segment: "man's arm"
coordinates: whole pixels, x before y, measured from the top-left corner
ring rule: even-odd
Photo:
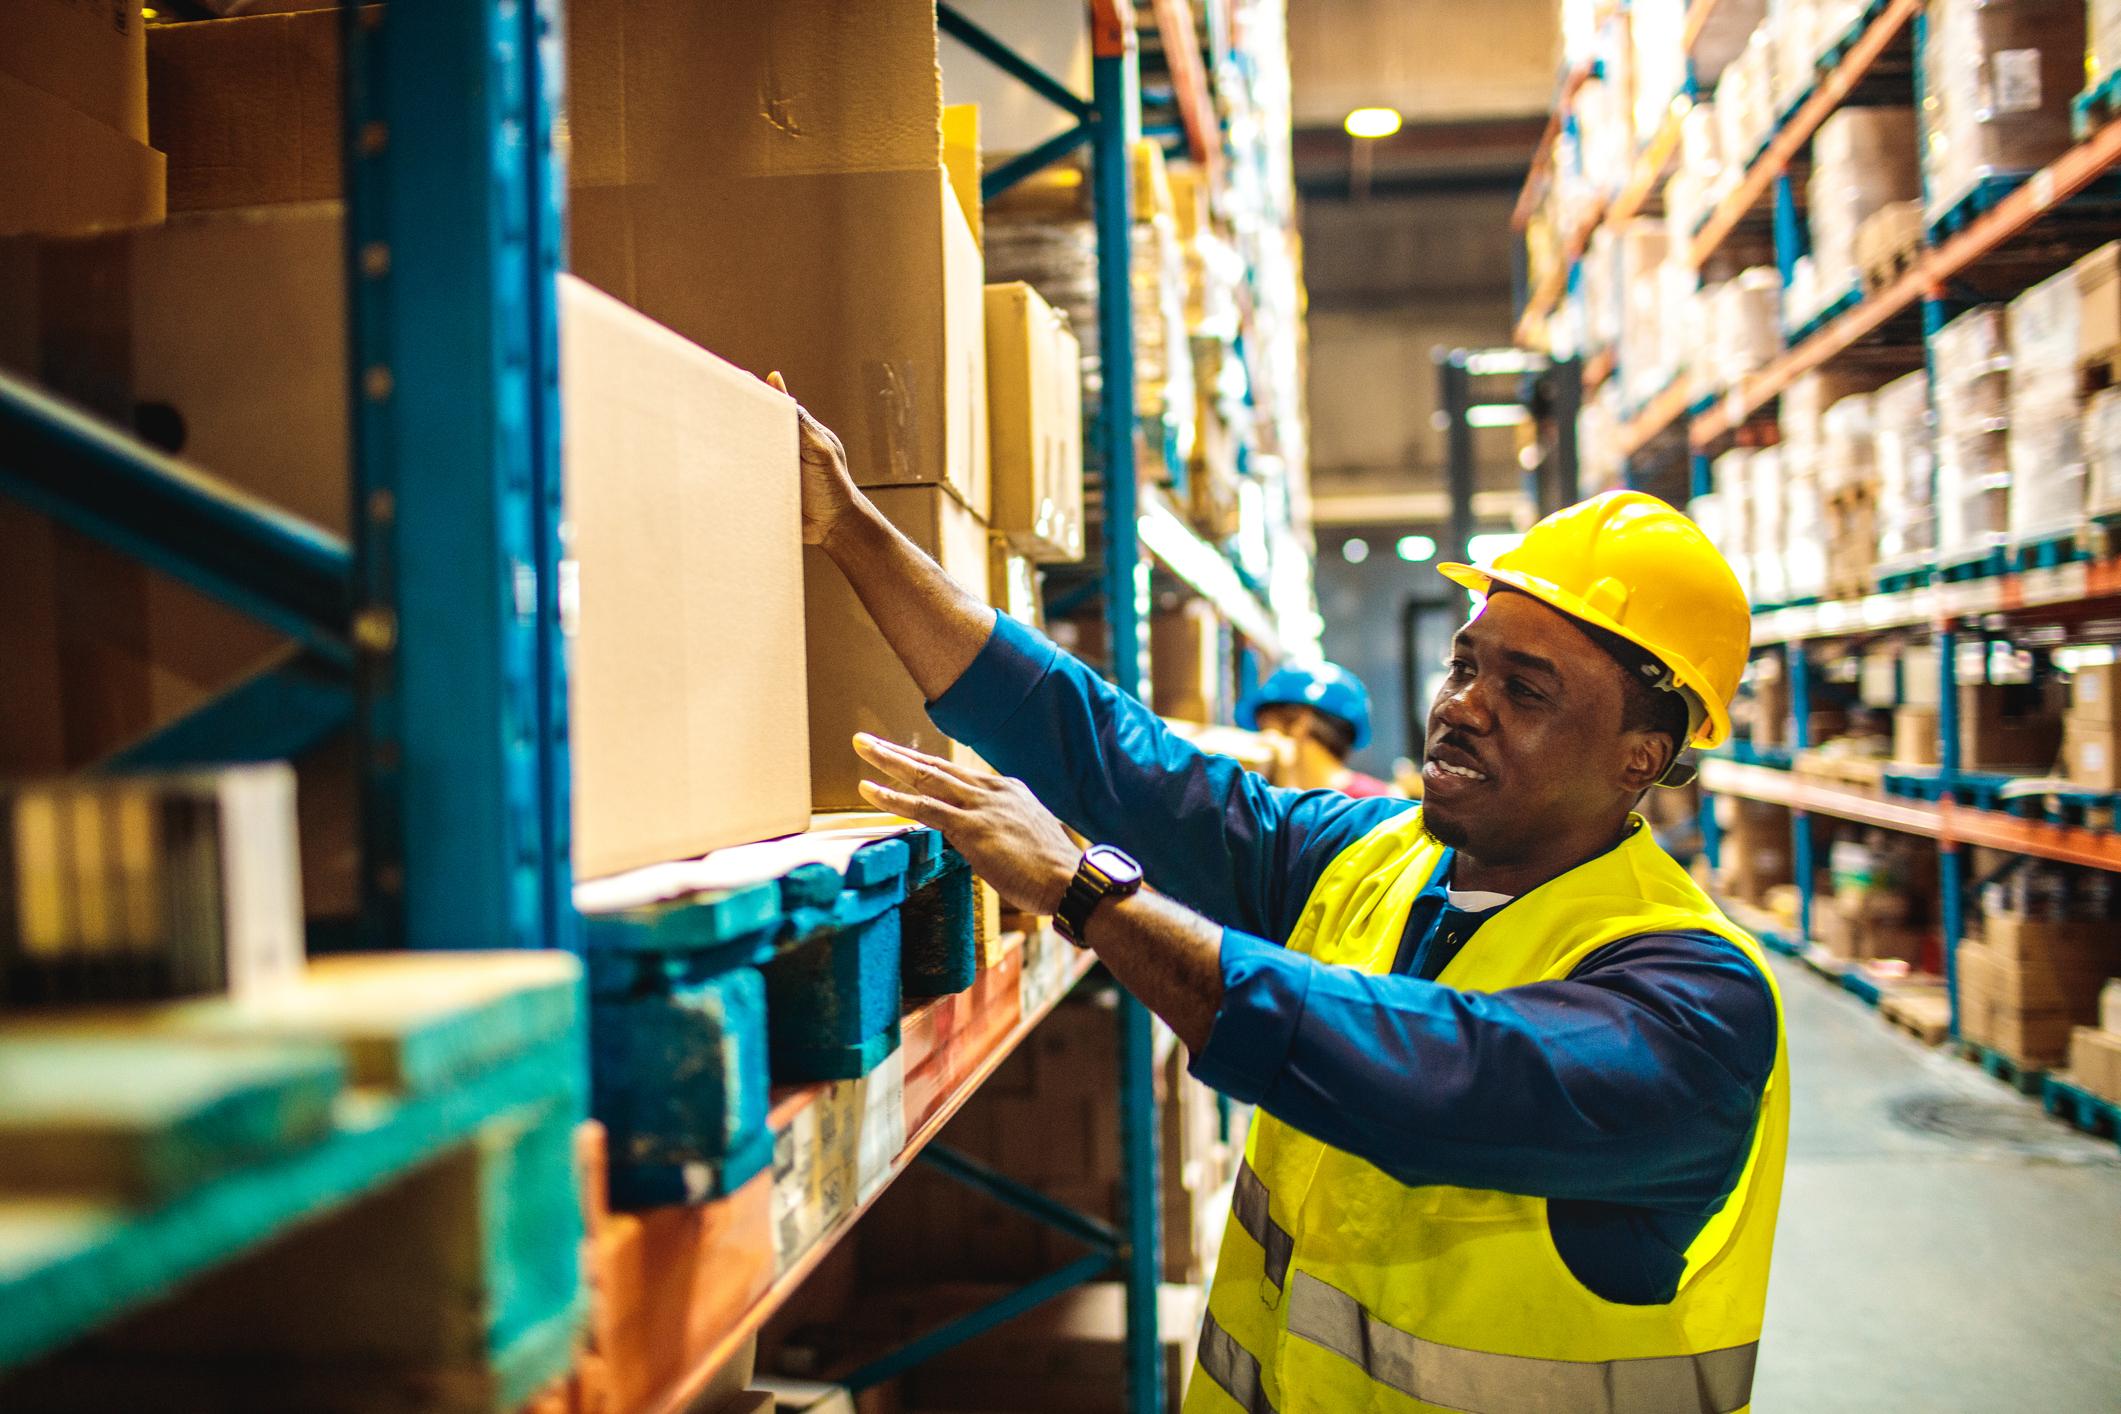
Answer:
[[[1751,1134],[1780,1034],[1766,979],[1736,947],[1709,934],[1650,935],[1616,942],[1594,953],[1568,978],[1482,994],[1402,975],[1374,975],[1323,964],[1232,932],[1223,939],[1221,1001],[1206,1046],[1193,1052],[1195,1076],[1327,1143],[1360,1155],[1409,1185],[1440,1184],[1698,1211],[1726,1191]]]
[[[803,540],[824,550],[843,573],[863,605],[927,699],[939,698],[973,662],[993,631],[997,611],[977,599],[883,517],[854,485],[839,438],[807,411],[800,409]],[[778,373],[771,373],[768,382],[785,394],[788,389]]]
[[[833,558],[925,696],[939,727],[1027,785],[1046,806],[1082,834],[1133,852],[1155,886],[1208,913],[1266,936],[1285,936],[1317,873],[1343,848],[1405,802],[1352,802],[1338,793],[1279,791],[1226,757],[1206,754],[1169,731],[1153,712],[1038,636],[984,606],[885,520],[855,487],[836,436],[805,412],[802,435],[804,536]]]

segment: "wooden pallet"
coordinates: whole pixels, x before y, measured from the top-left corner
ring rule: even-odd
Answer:
[[[20,1171],[0,1210],[7,1259],[0,1276],[0,1409],[141,1408],[510,1411],[569,1368],[585,1312],[580,1275],[581,1217],[572,1149],[586,1094],[579,963],[562,953],[457,953],[320,959],[292,993],[242,1004],[219,1000],[6,1023],[9,1048],[59,1045],[70,1062],[93,1042],[193,1052],[179,1073],[134,1075],[128,1100],[106,1093],[105,1066],[78,1066],[68,1114],[127,1109],[138,1154],[167,1153],[170,1133],[199,1161],[153,1169],[163,1187],[85,1201],[53,1186],[27,1193]],[[255,1058],[272,1050],[334,1059],[271,1071]],[[309,1098],[324,1073],[339,1084],[319,1127]],[[199,1102],[218,1088],[244,1102],[224,1108]],[[230,1073],[217,1082],[200,1078],[224,1060]]]
[[[1889,1023],[1908,1033],[1925,1045],[1934,1046],[1946,1039],[1950,1031],[1950,1000],[1942,987],[1904,986],[1886,992],[1879,1005],[1880,1014]]]

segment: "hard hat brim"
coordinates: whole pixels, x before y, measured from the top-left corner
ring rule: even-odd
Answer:
[[[1728,707],[1693,663],[1647,640],[1569,591],[1542,578],[1499,567],[1482,567],[1456,562],[1439,563],[1437,571],[1460,586],[1485,597],[1497,582],[1535,599],[1568,616],[1600,628],[1643,649],[1670,668],[1677,681],[1692,692],[1702,705],[1706,716],[1689,743],[1704,749],[1716,747],[1729,737],[1731,726]]]

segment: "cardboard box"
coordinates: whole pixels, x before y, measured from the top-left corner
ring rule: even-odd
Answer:
[[[1960,764],[1965,769],[2021,769],[2044,772],[2053,767],[2061,745],[2061,721],[2038,705],[2022,712],[2006,714],[2013,696],[2025,697],[2025,691],[1997,684],[1960,683]]]
[[[2110,242],[2079,260],[2073,268],[2079,299],[2078,333],[2080,362],[2090,362],[2112,358],[2121,348],[2121,242]]]
[[[2105,663],[2081,666],[2070,676],[2070,703],[2067,721],[2072,726],[2081,723],[2088,727],[2112,730],[2121,726],[2121,663]]]
[[[143,224],[161,220],[165,210],[165,165],[163,155],[18,78],[0,72],[0,208],[0,236]],[[0,308],[0,324],[9,323],[12,312]]]
[[[1053,310],[1027,283],[1015,282],[985,288],[985,323],[992,478],[992,528],[1022,554],[1044,562],[1076,562],[1083,556],[1081,350],[1065,318]]]
[[[1218,616],[1210,605],[1201,600],[1190,600],[1176,608],[1153,613],[1150,622],[1151,695],[1153,708],[1162,716],[1209,725],[1221,719],[1228,691],[1226,681],[1227,642]]]
[[[770,6],[698,5],[682,0],[585,0],[570,13],[574,174],[571,246],[575,272],[754,373],[782,370],[793,393],[844,440],[857,481],[866,486],[946,484],[981,518],[990,510],[982,260],[968,221],[943,164],[942,112],[934,10],[918,6],[842,6],[826,0],[795,0]]]
[[[2101,989],[2099,1023],[2102,1029],[2112,1032],[2121,1033],[2121,977],[2108,980]]]
[[[571,649],[571,724],[576,874],[591,877],[804,829],[811,815],[808,764],[796,724],[806,721],[797,424],[794,404],[771,388],[569,275],[558,282],[567,511],[579,573],[580,625]]]
[[[804,827],[810,813],[805,761],[795,737],[805,716],[801,665],[800,539],[794,405],[758,382],[569,276],[560,285],[566,476],[580,596],[571,685],[576,871],[585,878]],[[67,374],[66,390],[116,414],[144,404],[162,408],[182,454],[230,483],[343,535],[350,519],[342,212],[334,203],[195,214],[149,229],[39,244],[43,358]],[[90,758],[188,710],[281,652],[280,640],[236,613],[115,556],[60,570],[60,668],[69,717],[88,714],[97,739],[72,744]]]
[[[2078,970],[2095,970],[2121,963],[2121,938],[2111,926],[2100,921],[2065,919],[2039,919],[1989,910],[1981,916],[1982,941],[1998,956],[2014,962],[2027,962],[2049,966],[2075,964]]]
[[[342,15],[336,8],[288,14],[264,15],[157,26],[148,33],[149,118],[154,144],[168,156],[170,209],[177,211],[337,199],[343,194]]]
[[[6,44],[0,46],[0,72],[39,90],[137,145],[149,143],[144,25],[140,0],[7,0],[5,23]],[[0,128],[13,142],[17,129],[2,120]]]
[[[1043,628],[1043,596],[1038,567],[1032,560],[1014,550],[1006,539],[997,534],[990,534],[990,547],[988,580],[991,605],[1004,613],[1034,628]]]
[[[2073,719],[2067,725],[2065,736],[2066,776],[2071,782],[2094,789],[2109,791],[2121,789],[2121,759],[2117,759],[2116,731],[2110,727],[2092,727]]]
[[[2097,1028],[2080,1026],[2073,1029],[2069,1056],[2071,1073],[2077,1084],[2109,1102],[2121,1104],[2121,1035]]]
[[[1717,796],[1713,805],[1720,830],[1718,888],[1735,898],[1759,903],[1769,889],[1792,881],[1792,824],[1786,807],[1729,796]]]
[[[1901,707],[1893,713],[1893,746],[1892,759],[1898,764],[1928,766],[1940,765],[1939,712],[1935,707]]]
[[[803,556],[810,731],[809,750],[813,804],[820,810],[868,807],[858,792],[859,781],[874,773],[854,754],[851,738],[864,731],[931,754],[968,761],[977,759],[942,734],[927,717],[926,700],[841,573],[822,549],[806,548]],[[989,602],[989,534],[982,522],[943,487],[874,488],[867,493],[887,518],[983,602]]]

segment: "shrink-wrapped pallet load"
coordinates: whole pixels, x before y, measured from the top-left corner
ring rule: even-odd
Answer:
[[[1929,220],[1934,223],[1950,214],[1986,181],[2019,178],[2047,164],[2072,144],[2070,105],[2084,84],[2086,17],[2084,0],[1935,0],[1927,14],[1927,39],[1922,51],[1926,95],[1924,157]]]

